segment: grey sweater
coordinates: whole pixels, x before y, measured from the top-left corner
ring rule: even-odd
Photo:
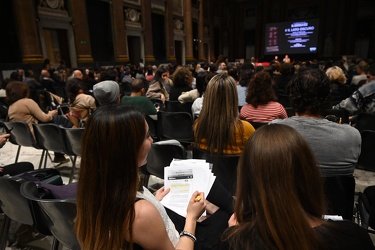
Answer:
[[[353,173],[361,151],[361,136],[358,130],[346,124],[338,124],[324,119],[296,116],[284,119],[276,119],[270,123],[275,123],[284,124],[294,128],[300,133],[309,144],[314,152],[323,176],[352,175]]]

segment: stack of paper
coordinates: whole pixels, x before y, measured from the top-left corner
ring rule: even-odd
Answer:
[[[192,195],[195,191],[204,192],[206,198],[216,178],[210,170],[210,165],[204,160],[196,159],[178,160],[174,159],[169,166],[164,168],[164,185],[165,189],[170,188],[170,192],[165,196],[161,202],[164,206],[181,215],[182,216],[186,217],[187,206]]]

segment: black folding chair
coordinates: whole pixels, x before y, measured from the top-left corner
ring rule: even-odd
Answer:
[[[45,124],[34,124],[32,125],[33,127],[35,138],[37,142],[43,149],[47,151],[51,151],[65,154],[66,149],[65,146],[64,140],[64,136],[59,126],[55,124],[51,123],[47,123]],[[46,167],[47,161],[45,157],[44,167]],[[62,164],[58,164],[54,167],[58,167]]]
[[[189,144],[194,141],[193,128],[193,120],[190,114],[185,112],[168,112],[158,111],[158,120],[157,124],[158,128],[158,133],[161,140],[174,139],[182,143]]]
[[[266,122],[262,123],[264,122],[257,122],[246,120],[255,128],[253,129],[257,129],[263,126],[269,124]]]
[[[33,148],[42,150],[42,154],[40,160],[39,168],[41,168],[44,158],[45,156],[47,159],[47,155],[50,159],[51,158],[46,150],[39,144],[38,144],[33,135],[28,124],[24,122],[20,121],[16,121],[18,122],[3,122],[6,131],[11,135],[9,139],[9,141],[13,144],[18,145],[18,147],[15,162],[18,162],[20,151],[22,146],[27,147],[33,147]]]
[[[5,249],[10,225],[10,219],[20,223],[32,226],[36,231],[44,235],[52,235],[47,224],[45,215],[40,210],[32,205],[25,197],[21,195],[20,190],[21,184],[25,182],[25,178],[22,178],[20,175],[11,177],[7,176],[0,177],[0,190],[1,210],[5,213],[3,227],[1,233],[1,244],[0,248],[1,250]],[[28,172],[28,176],[31,176],[42,181],[47,180],[61,185],[62,181],[58,171],[54,169],[44,169],[42,170],[36,170]],[[54,239],[51,249],[58,249],[58,243],[55,238]]]
[[[151,174],[161,179],[164,179],[164,167],[169,166],[173,159],[186,159],[186,152],[182,146],[176,141],[178,143],[173,143],[169,144],[166,140],[165,142],[167,143],[161,142],[151,144],[151,148],[147,157],[146,171],[144,179],[144,185],[148,187],[149,178]],[[156,189],[154,186],[150,189]]]
[[[375,114],[365,113],[361,113],[357,115],[355,127],[360,131],[369,130],[375,131]]]
[[[74,231],[74,220],[76,216],[77,211],[75,201],[71,200],[49,199],[44,199],[40,198],[40,195],[36,185],[34,182],[24,182],[21,187],[21,192],[23,196],[32,201],[37,203],[42,209],[48,218],[47,222],[49,229],[59,242],[69,249],[80,249],[79,244]]]
[[[228,192],[229,194],[234,195],[236,190],[237,172],[237,167],[240,155],[221,155],[211,154],[207,151],[194,147],[193,150],[193,159],[206,159],[207,162],[212,163],[212,171],[218,180]]]
[[[375,131],[369,130],[362,130],[361,133],[362,142],[361,145],[361,153],[358,160],[357,164],[357,168],[375,172]]]
[[[343,109],[328,109],[323,112],[323,117],[325,117],[328,119],[337,123],[342,123],[349,124],[349,113],[347,110]]]
[[[192,102],[182,103],[181,103],[178,101],[165,101],[165,111],[170,112],[185,112],[190,114],[192,113],[191,109],[192,105]]]
[[[68,156],[73,157],[72,162],[72,167],[69,182],[70,183],[73,181],[75,174],[77,156],[81,156],[81,138],[83,134],[84,130],[84,128],[64,128],[60,127],[60,128],[63,132],[64,136],[65,148],[66,149],[65,154],[70,155]]]
[[[338,215],[342,216],[345,220],[353,220],[354,199],[355,193],[355,181],[354,176],[334,176],[330,177],[324,177],[324,191],[328,205],[328,214],[334,215]]]

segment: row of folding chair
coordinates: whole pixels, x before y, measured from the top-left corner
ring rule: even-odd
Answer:
[[[4,220],[1,232],[0,250],[6,249],[6,244],[8,239],[10,223],[11,220],[22,224],[29,225],[40,234],[53,237],[51,249],[55,250],[59,249],[59,243],[70,249],[79,249],[79,245],[73,229],[74,223],[74,219],[76,215],[76,205],[74,200],[54,199],[50,197],[44,198],[46,192],[42,189],[39,190],[33,181],[27,181],[20,175],[16,176],[8,176],[0,177],[0,191],[1,209],[4,214]],[[27,174],[35,176],[41,176],[52,177],[54,185],[62,185],[62,180],[59,172],[55,169],[44,169],[28,172]]]
[[[32,124],[34,135],[33,135],[28,124],[24,122],[18,121],[16,122],[5,122],[3,123],[6,129],[11,135],[9,139],[10,142],[18,146],[15,162],[18,162],[20,151],[22,146],[27,147],[33,147],[36,149],[42,150],[39,166],[40,169],[42,166],[46,167],[48,157],[50,158],[49,151],[64,153],[70,157],[72,164],[69,182],[70,184],[74,178],[77,157],[81,155],[81,145],[80,140],[84,130],[83,128],[64,128],[52,123],[40,124]]]
[[[191,109],[192,105],[192,102],[182,103],[176,100],[174,101],[169,100],[164,103],[159,99],[150,99],[153,103],[159,106],[160,110],[160,111],[173,112],[185,112],[190,114],[192,113]]]

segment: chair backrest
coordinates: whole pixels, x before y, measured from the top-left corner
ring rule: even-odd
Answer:
[[[217,179],[230,194],[234,195],[236,189],[237,171],[237,167],[240,155],[215,155],[211,154],[207,151],[202,150],[194,146],[193,151],[193,159],[206,159],[207,162],[212,163],[212,171]]]
[[[362,202],[363,210],[363,212],[367,212],[367,216],[364,217],[366,218],[361,218],[366,220],[366,225],[371,227],[373,229],[375,228],[375,208],[374,210],[375,202],[375,186],[369,186],[364,189],[362,197],[360,192],[359,194],[358,199],[358,203]],[[372,233],[374,233],[374,232],[372,229]]]
[[[9,141],[14,144],[27,147],[34,147],[40,149],[41,149],[40,145],[38,145],[34,138],[29,126],[27,123],[20,121],[15,121],[17,122],[11,121],[13,122],[5,122],[3,123],[5,127],[7,132],[10,131],[11,137],[10,135]]]
[[[375,131],[375,114],[365,113],[359,113],[356,120],[356,124],[355,126],[360,132],[366,130],[371,130]]]
[[[361,169],[363,169],[375,172],[375,131],[369,130],[362,130],[361,133],[362,142],[361,147],[361,153],[357,163],[357,167]]]
[[[24,180],[19,177],[9,177],[3,176],[5,177],[0,177],[0,192],[1,210],[11,219],[20,223],[29,225],[33,225],[33,219],[29,205],[28,200],[23,197],[20,192],[20,187]]]
[[[170,144],[163,144],[153,143],[149,152],[147,159],[147,164],[146,166],[147,172],[164,180],[164,167],[169,166],[171,162],[174,158],[179,159],[186,159],[186,153],[182,145]]]
[[[293,107],[286,107],[284,106],[288,116],[289,117],[295,116],[295,111]]]
[[[26,179],[33,180],[39,180],[44,182],[59,185],[63,184],[59,172],[55,169],[44,169],[42,170],[33,170],[17,176],[8,177],[8,176],[0,177],[0,198],[1,208],[9,218],[20,223],[30,225],[38,232],[44,235],[52,235],[52,234],[47,223],[47,218],[42,210],[34,203],[33,203],[22,195],[20,189],[22,184],[26,182]]]
[[[158,140],[159,138],[157,126],[157,121],[151,118],[149,115],[145,115],[146,122],[148,123],[150,135],[152,136],[153,140]]]
[[[165,101],[165,111],[170,112],[185,112],[191,114],[191,112],[192,102],[182,103],[181,103],[178,101]]]
[[[359,192],[358,193],[358,197],[356,205],[357,219],[359,225],[367,229],[369,225],[370,213],[374,214],[375,212],[373,208],[372,210],[373,201],[371,204],[369,198],[365,193]]]
[[[289,95],[285,94],[278,94],[278,102],[284,106],[285,108],[290,107],[290,102]]]
[[[349,124],[349,112],[347,110],[343,109],[328,109],[323,112],[323,117],[332,116],[333,116],[337,119],[336,120],[335,122],[340,123],[341,120],[341,123]]]
[[[156,104],[159,108],[159,110],[164,111],[165,111],[165,104],[160,100],[162,99],[149,98],[151,102],[155,105]]]
[[[328,207],[328,214],[335,215],[341,215],[344,219],[349,220],[353,219],[354,198],[355,192],[355,181],[354,176],[331,176],[329,177],[324,177],[324,190]]]
[[[33,124],[33,127],[36,140],[44,149],[56,152],[65,153],[66,151],[64,140],[64,136],[62,132],[62,131],[58,125],[50,123],[46,123],[48,124]]]
[[[246,120],[255,128],[253,129],[257,129],[263,126],[269,124],[266,122],[257,122]]]
[[[45,199],[41,199],[37,188],[34,182],[25,182],[21,187],[21,193],[28,199],[38,203],[48,217],[48,221],[47,221],[49,228],[52,233],[58,240],[61,243],[65,246],[70,249],[79,249],[79,245],[74,231],[74,220],[77,212],[75,201],[71,200]]]
[[[179,140],[177,141],[190,143],[194,141],[193,128],[193,122],[192,118],[190,114],[185,112],[168,112],[158,111],[158,120],[157,124],[158,128],[158,133],[161,140],[172,139]]]
[[[60,128],[63,132],[67,151],[65,153],[69,155],[80,156],[81,154],[81,140],[83,133],[86,130],[83,128],[64,128],[60,127]]]

